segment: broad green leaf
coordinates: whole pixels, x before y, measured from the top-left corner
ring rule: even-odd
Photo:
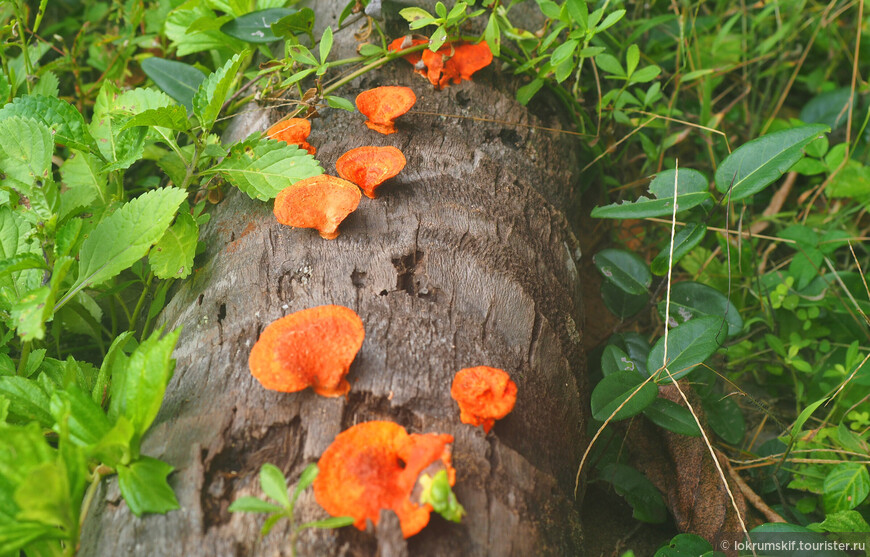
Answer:
[[[183,106],[175,105],[149,109],[140,113],[128,120],[122,128],[122,130],[140,126],[154,126],[168,128],[172,130],[184,132],[190,130],[190,123],[187,116],[187,112]]]
[[[635,254],[624,250],[612,249],[605,249],[593,255],[593,262],[600,273],[607,279],[629,294],[640,295],[647,293],[652,281],[652,276],[643,260]]]
[[[60,167],[61,178],[65,189],[60,199],[60,219],[63,220],[77,209],[90,206],[97,199],[103,205],[107,204],[111,196],[108,191],[106,173],[101,170],[102,163],[94,154],[73,150],[70,155]]]
[[[319,55],[321,64],[325,64],[333,44],[333,33],[331,27],[327,26],[322,33],[319,45]]]
[[[228,181],[254,199],[267,200],[274,198],[281,190],[304,178],[320,175],[324,172],[315,159],[304,150],[284,142],[267,139],[249,138],[248,140],[235,144],[226,158],[219,164],[203,171],[204,174],[219,173]]]
[[[551,64],[556,66],[571,58],[579,44],[579,41],[575,40],[569,40],[558,46],[553,52],[551,56]]]
[[[650,297],[647,292],[637,295],[626,292],[621,288],[612,282],[608,281],[604,281],[601,285],[601,294],[602,300],[609,311],[621,319],[626,319],[636,314],[648,305]]]
[[[849,113],[850,102],[857,111],[857,94],[853,100],[850,87],[842,87],[834,90],[822,92],[805,104],[800,113],[800,120],[806,123],[817,123],[826,125],[835,130],[845,124]]]
[[[745,420],[739,407],[730,397],[712,398],[703,399],[703,407],[707,416],[707,421],[711,429],[726,442],[735,445],[740,443],[745,435],[746,429]]]
[[[77,280],[65,297],[65,300],[82,288],[99,284],[113,277],[146,255],[151,245],[161,238],[175,215],[177,209],[186,196],[185,191],[172,187],[167,187],[150,191],[127,203],[110,216],[100,221],[81,246],[79,272]]]
[[[297,13],[297,9],[289,8],[273,8],[251,12],[236,18],[222,25],[220,30],[230,36],[249,43],[269,43],[280,39],[273,32],[271,26],[283,18]]]
[[[196,222],[189,212],[183,212],[178,215],[174,224],[165,232],[163,236],[154,246],[149,253],[148,258],[152,270],[157,277],[162,279],[173,278],[185,278],[191,274],[199,232],[199,228]]]
[[[674,170],[667,170],[659,173],[649,186],[649,191],[655,198],[640,197],[637,201],[617,203],[593,209],[591,216],[598,218],[639,218],[669,216],[673,215],[673,204],[674,182],[677,181],[677,211],[681,212],[692,208],[711,198],[707,190],[708,185],[706,177],[701,173],[692,169],[681,169],[678,173]]]
[[[822,531],[831,532],[856,532],[865,533],[870,532],[870,525],[858,511],[849,510],[826,514],[825,520],[820,523],[810,524],[809,527],[814,529],[817,528]]]
[[[114,467],[120,464],[129,464],[138,454],[139,449],[138,444],[139,438],[132,424],[125,417],[121,416],[107,433],[101,437],[97,443],[89,448],[89,453],[95,458],[109,466]]]
[[[592,416],[599,421],[605,421],[624,401],[628,400],[612,419],[621,420],[635,415],[641,412],[655,400],[658,390],[655,384],[651,381],[640,387],[645,378],[635,371],[620,371],[604,377],[595,387],[591,396]]]
[[[757,193],[776,180],[804,156],[803,148],[822,134],[830,131],[827,125],[813,124],[779,131],[760,137],[741,146],[725,159],[717,170],[715,177],[716,186],[719,192],[726,194],[730,191],[730,200],[734,201],[742,199]]]
[[[47,269],[47,265],[44,258],[34,253],[22,253],[7,259],[0,260],[0,277],[4,277],[10,275],[14,272],[30,269]]]
[[[47,286],[43,286],[29,292],[13,305],[10,312],[12,324],[23,341],[27,341],[44,338],[44,324],[51,316],[54,304],[52,289]]]
[[[42,427],[49,428],[55,422],[50,412],[50,399],[43,388],[35,381],[23,377],[11,376],[2,376],[0,380],[0,395],[4,396],[10,403],[9,409],[10,421],[27,423],[38,422]]]
[[[261,468],[259,476],[260,480],[260,484],[264,494],[276,501],[283,507],[286,508],[290,506],[290,500],[286,480],[282,472],[275,466],[266,462]]]
[[[616,346],[630,357],[631,361],[635,364],[635,369],[644,377],[648,377],[650,373],[646,366],[646,364],[650,350],[650,346],[646,339],[638,333],[633,332],[613,334],[608,340],[609,344]]]
[[[21,510],[15,517],[20,520],[37,522],[55,526],[65,531],[71,536],[71,531],[76,525],[76,520],[73,516],[73,503],[70,496],[70,488],[63,460],[51,462],[46,462],[30,470],[27,476],[14,492],[14,500]]]
[[[65,426],[72,441],[80,446],[95,445],[111,430],[112,426],[101,407],[90,396],[75,385],[71,386],[65,389],[56,391],[51,398],[50,405],[51,413],[56,423],[53,428],[56,432],[60,432],[59,424],[65,420]]]
[[[216,29],[188,32],[189,28],[198,21],[208,21],[217,19],[215,12],[208,8],[207,3],[197,0],[188,0],[170,12],[167,17],[163,31],[172,42],[171,46],[176,48],[176,56],[181,57],[198,52],[215,49],[226,51],[240,52],[245,48],[246,44]]]
[[[743,327],[743,321],[738,310],[728,299],[725,295],[708,285],[691,281],[684,281],[673,284],[671,288],[670,307],[670,325],[675,327],[697,317],[714,316],[724,320],[727,324],[727,333],[729,337],[739,334]],[[665,307],[665,301],[663,300],[658,305],[659,313],[664,317]]]
[[[128,418],[138,434],[144,434],[150,426],[159,411],[166,388],[174,370],[175,361],[171,357],[181,329],[177,329],[160,338],[162,330],[158,330],[140,344],[130,357],[123,375],[123,397],[120,414]],[[114,385],[111,396],[115,396]]]
[[[484,34],[484,39],[489,47],[494,57],[500,56],[501,34],[496,12],[494,10],[490,15]]]
[[[823,499],[826,513],[835,513],[841,511],[854,509],[864,501],[870,493],[870,476],[864,464],[846,462],[838,465],[825,476]]]
[[[610,482],[618,494],[624,497],[633,509],[633,517],[638,520],[649,523],[660,523],[665,521],[668,515],[666,506],[658,489],[644,476],[632,467],[616,463],[612,463],[605,466],[601,471],[601,479]]]
[[[136,128],[119,131],[130,116],[116,112],[117,102],[124,94],[107,79],[98,93],[94,108],[94,114],[89,127],[89,131],[96,141],[100,152],[109,163],[102,167],[102,171],[106,172],[114,170],[126,169],[143,156],[146,131],[144,128]]]
[[[604,72],[621,77],[625,77],[625,71],[616,57],[610,54],[602,53],[595,57],[596,65]]]
[[[54,97],[35,95],[27,95],[15,99],[0,110],[0,119],[17,116],[33,119],[52,130],[56,142],[71,148],[85,151],[96,150],[96,145],[87,128],[83,117],[75,107],[67,102]]]
[[[517,100],[521,105],[526,106],[531,99],[542,87],[545,83],[543,79],[537,78],[528,84],[521,87],[517,90],[516,96]]]
[[[45,182],[51,181],[51,159],[54,149],[54,144],[49,127],[33,119],[16,116],[10,116],[0,120],[0,174],[0,183],[19,190],[29,197]]]
[[[296,41],[297,34],[304,33],[315,42],[312,33],[315,20],[315,13],[311,8],[305,7],[291,15],[283,17],[271,25],[272,33],[285,39]]]
[[[671,539],[668,544],[658,549],[653,557],[686,557],[707,556],[708,552],[712,552],[713,548],[710,542],[695,534],[678,534]]]
[[[41,248],[32,241],[32,226],[8,205],[0,205],[0,257],[6,259],[25,253],[31,253],[37,256],[41,256]],[[19,300],[23,294],[38,287],[42,282],[43,273],[37,270],[24,270],[26,271],[15,272],[9,277],[0,277],[0,288],[7,289],[11,296],[11,301]]]
[[[273,504],[255,497],[242,497],[236,500],[226,509],[230,512],[242,512],[265,513],[280,513],[284,511],[284,508],[278,505]]]
[[[601,363],[602,375],[607,376],[622,371],[633,371],[637,372],[635,364],[625,352],[618,347],[612,344],[606,346],[602,354]]]
[[[690,436],[700,436],[701,432],[690,411],[686,408],[670,400],[661,398],[656,398],[653,403],[644,410],[644,415],[655,424],[667,430],[680,434]]]
[[[661,68],[655,65],[649,65],[651,66],[646,66],[634,72],[627,82],[630,84],[635,84],[648,83],[657,77],[661,72]]]
[[[59,80],[57,76],[54,72],[48,71],[41,75],[36,85],[32,88],[31,93],[33,95],[39,95],[47,97],[56,98],[59,96]],[[41,0],[44,2],[47,0]]]
[[[67,538],[66,533],[56,527],[34,522],[12,522],[8,523],[0,523],[0,554],[7,555],[18,555],[26,547],[32,547],[32,543],[37,541],[44,542],[51,540],[59,540]]]
[[[356,110],[353,103],[346,99],[342,97],[338,96],[326,96],[327,104],[332,108],[336,108],[352,112]]]
[[[651,272],[662,277],[667,274],[669,261],[675,266],[678,261],[688,253],[703,240],[707,230],[706,224],[701,223],[689,223],[675,234],[674,239],[673,255],[671,256],[670,244],[663,248],[650,264],[650,268]]]
[[[422,8],[414,7],[407,7],[399,11],[400,16],[410,23],[423,19],[424,20],[434,20],[435,18],[428,12]]]
[[[199,87],[206,77],[202,72],[193,66],[178,61],[152,57],[141,62],[142,69],[154,82],[158,87],[184,106],[190,113],[193,109],[193,98]]]
[[[173,491],[167,481],[168,475],[173,471],[173,467],[162,461],[148,457],[143,457],[127,466],[123,465],[117,467],[120,491],[130,509],[137,517],[145,513],[165,513],[180,507]]]
[[[193,111],[199,120],[202,127],[206,132],[211,129],[220,112],[223,104],[229,95],[231,86],[238,77],[239,71],[246,58],[240,54],[236,54],[221,67],[208,76],[200,85],[193,98]]]
[[[0,424],[0,438],[4,439],[0,447],[0,487],[6,487],[18,484],[24,479],[30,470],[43,463],[54,460],[56,453],[54,449],[50,447],[44,435],[42,426],[34,421],[30,421],[25,425],[21,426],[4,423]],[[7,493],[8,499],[0,498],[0,506],[9,501],[11,493]]]
[[[691,372],[694,367],[702,363],[718,349],[720,344],[717,339],[721,336],[724,341],[725,335],[720,333],[721,318],[712,316],[693,319],[670,330],[668,334],[667,353],[667,363],[664,359],[665,340],[664,335],[659,339],[650,351],[647,362],[647,367],[651,373],[659,372],[656,383],[666,383],[680,378]],[[663,369],[666,363],[671,376]]]

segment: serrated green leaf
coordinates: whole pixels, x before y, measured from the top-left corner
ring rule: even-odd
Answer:
[[[227,509],[230,512],[242,512],[265,513],[280,513],[284,511],[284,508],[278,505],[273,504],[255,497],[242,497],[235,500]]]
[[[77,209],[90,206],[94,201],[99,200],[100,204],[104,205],[108,203],[111,196],[107,190],[107,175],[101,169],[102,164],[98,158],[92,154],[74,150],[60,167],[61,179],[65,189],[60,199],[59,219],[62,221]]]
[[[0,171],[3,175],[0,184],[20,190],[29,197],[34,193],[37,182],[41,184],[51,180],[51,159],[54,149],[54,143],[49,128],[36,120],[15,116],[11,116],[0,120]]]
[[[186,198],[186,192],[177,188],[169,187],[150,191],[127,203],[108,217],[100,221],[82,244],[79,255],[80,261],[78,278],[73,286],[60,303],[64,302],[81,288],[99,284],[113,277],[146,255],[151,245],[159,240],[164,234],[182,201]]]
[[[669,262],[675,266],[680,259],[686,255],[703,240],[707,230],[706,224],[701,223],[689,223],[676,233],[674,237],[672,256],[670,246],[665,246],[653,260],[650,265],[651,272],[657,275],[662,276],[667,275]]]
[[[607,279],[629,294],[640,295],[647,293],[652,281],[652,276],[643,260],[635,254],[626,250],[606,249],[596,253],[593,257],[593,262],[600,273]]]
[[[54,302],[51,289],[47,286],[43,286],[29,292],[13,305],[10,312],[12,325],[22,340],[27,341],[44,338],[45,333],[44,324],[51,315]]]
[[[141,126],[153,126],[167,128],[172,130],[184,132],[190,130],[190,123],[187,117],[187,112],[183,106],[175,105],[171,105],[147,110],[136,115],[128,120],[121,129],[124,130],[134,127]]]
[[[324,172],[315,159],[304,150],[284,142],[267,139],[250,138],[233,146],[229,154],[220,164],[205,170],[203,174],[220,173],[228,181],[254,199],[267,200],[274,198],[281,190],[304,178],[320,175]]]
[[[830,131],[827,125],[813,124],[779,131],[760,137],[741,146],[725,159],[717,170],[715,177],[716,188],[720,192],[726,195],[730,191],[730,200],[734,201],[742,199],[757,193],[779,178],[804,156],[803,148],[822,134]]]
[[[611,463],[602,468],[600,477],[613,485],[615,491],[626,499],[633,509],[633,517],[641,521],[651,523],[661,523],[667,519],[668,513],[661,495],[657,488],[644,476],[632,467],[616,463]]]
[[[653,403],[644,410],[644,415],[655,424],[669,431],[688,436],[700,436],[701,432],[690,411],[686,408],[670,400],[660,398],[656,398]]]
[[[96,149],[96,145],[87,128],[83,117],[75,107],[69,103],[55,97],[35,95],[26,95],[15,99],[0,110],[0,120],[13,116],[18,116],[32,119],[48,127],[53,133],[55,142],[71,148],[87,151]]]
[[[240,54],[236,54],[221,67],[206,78],[200,85],[193,98],[193,111],[199,120],[204,131],[210,131],[220,112],[222,106],[229,94],[231,86],[238,77],[239,71],[246,58]]]
[[[101,407],[85,392],[74,384],[64,390],[58,390],[52,396],[50,403],[50,410],[55,422],[53,429],[60,434],[60,423],[64,422],[70,439],[79,446],[95,445],[111,430],[112,426]]]
[[[70,495],[70,487],[63,459],[52,462],[45,462],[36,467],[32,468],[14,493],[14,499],[20,510],[16,516],[17,520],[37,522],[54,526],[67,532],[68,537],[73,535],[71,531],[75,526],[76,520],[72,512],[73,504]]]
[[[215,12],[208,8],[207,3],[200,0],[188,0],[169,13],[163,30],[166,36],[172,41],[171,46],[176,48],[176,56],[181,57],[194,53],[215,49],[226,51],[241,52],[245,47],[245,43],[218,30],[205,30],[198,32],[188,32],[189,28],[195,23],[202,20],[208,21],[217,19]]]
[[[663,336],[659,339],[650,351],[647,362],[647,367],[652,374],[661,369],[656,381],[660,384],[676,380],[691,372],[694,367],[702,363],[716,351],[720,345],[719,338],[724,339],[724,331],[719,332],[723,321],[720,317],[708,316],[693,319],[670,330],[668,335],[667,366],[671,374],[670,377],[663,369],[665,365],[664,358],[665,340]]]
[[[599,421],[605,421],[623,402],[627,401],[612,419],[621,420],[638,414],[655,401],[658,391],[656,385],[651,381],[641,386],[644,381],[643,377],[635,371],[619,371],[604,377],[594,388],[591,397],[592,416]]]
[[[193,217],[187,212],[183,212],[178,215],[175,222],[149,252],[148,258],[152,270],[157,277],[162,279],[173,278],[185,278],[191,274],[199,232],[199,228]]]
[[[113,376],[112,397],[118,396],[121,400],[119,414],[125,416],[131,423],[138,434],[144,434],[150,426],[159,411],[166,388],[174,370],[175,361],[171,357],[181,329],[177,329],[159,338],[163,330],[158,330],[140,344],[130,357],[124,370],[120,388],[116,391]]]
[[[865,533],[870,532],[870,525],[860,512],[852,510],[846,510],[827,514],[823,522],[809,525],[810,528],[817,527],[819,530],[827,532],[856,532]]]
[[[94,108],[94,114],[88,129],[91,135],[95,138],[99,151],[108,163],[100,169],[104,172],[125,169],[142,158],[144,150],[145,134],[146,130],[142,128],[136,128],[119,131],[129,117],[128,115],[115,112],[116,104],[122,95],[121,91],[110,82],[106,80],[98,93]]]
[[[290,508],[290,501],[286,479],[281,471],[274,465],[267,463],[261,467],[259,476],[261,488],[266,495],[279,503],[284,508]]]
[[[148,77],[162,90],[185,107],[189,113],[193,110],[193,98],[199,87],[206,77],[202,72],[193,66],[178,61],[152,57],[142,61],[140,65]]]
[[[4,277],[18,271],[29,269],[47,269],[48,267],[44,259],[35,253],[22,253],[7,259],[0,260],[0,277]]]
[[[276,41],[280,38],[274,34],[271,26],[283,18],[297,13],[297,9],[289,8],[273,8],[251,12],[231,20],[221,26],[220,30],[230,36],[249,43],[264,44]]]
[[[864,464],[846,462],[835,466],[825,477],[823,499],[826,513],[835,513],[841,511],[853,509],[862,503],[870,493],[870,476]]]
[[[54,422],[53,418],[50,413],[50,399],[43,388],[36,381],[16,376],[1,376],[0,381],[0,393],[10,402],[9,413],[12,422],[38,422],[42,427],[49,428]]]
[[[11,86],[8,79],[4,73],[0,72],[0,105],[5,105],[9,99],[11,91]]]
[[[128,466],[121,465],[117,467],[120,491],[130,509],[137,517],[145,513],[163,513],[180,508],[172,488],[168,485],[167,478],[174,468],[168,464],[159,460],[147,457],[143,457]]]

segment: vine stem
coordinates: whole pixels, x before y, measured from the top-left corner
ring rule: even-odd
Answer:
[[[145,300],[146,296],[150,290],[151,285],[154,278],[154,274],[152,270],[148,275],[145,286],[137,302],[129,322],[128,331],[134,331],[136,322],[137,321]],[[145,333],[143,329],[143,337]]]

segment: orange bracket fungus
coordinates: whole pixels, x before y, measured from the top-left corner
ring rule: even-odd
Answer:
[[[342,179],[325,174],[300,180],[279,192],[275,199],[274,213],[279,223],[293,227],[317,229],[323,239],[335,239],[339,234],[337,227],[348,215],[356,209],[361,198],[360,190],[354,184]]]
[[[354,311],[343,306],[325,305],[298,311],[274,321],[265,328],[249,354],[249,367],[252,375],[267,389],[285,392],[298,392],[310,386],[319,395],[330,397],[342,396],[349,391],[350,385],[345,378],[351,364],[362,345],[365,334],[362,321]]]
[[[398,517],[404,537],[408,538],[422,530],[428,523],[432,505],[414,502],[412,497],[422,473],[435,469],[446,470],[449,485],[455,485],[455,472],[451,463],[451,450],[452,436],[445,434],[409,434],[399,424],[383,421],[371,421],[358,424],[339,434],[323,454],[318,463],[320,472],[314,482],[314,491],[317,502],[332,516],[352,516],[355,520],[354,525],[361,530],[365,529],[367,519],[377,526],[381,509],[392,509]]]
[[[308,143],[307,139],[311,131],[311,125],[310,120],[301,118],[292,118],[277,123],[268,129],[266,133],[269,138],[296,145],[305,150],[313,156],[316,152],[316,148]]]
[[[390,146],[383,147],[371,146],[365,146],[350,150],[337,159],[336,168],[339,176],[358,185],[369,198],[376,198],[375,189],[383,182],[397,175],[405,166],[406,160],[402,152],[397,148]]]
[[[401,86],[384,86],[361,92],[356,99],[356,105],[360,112],[369,119],[364,123],[371,129],[386,135],[396,133],[394,119],[406,113],[416,103],[416,96],[410,88]]]
[[[474,426],[482,426],[485,432],[489,432],[494,424],[495,420],[503,418],[513,409],[516,399],[517,389],[516,385],[504,370],[483,366],[463,369],[456,373],[451,388],[451,395],[458,403],[461,411],[460,418],[462,422]]]
[[[487,66],[492,62],[493,56],[489,46],[484,42],[473,44],[446,44],[436,52],[425,50],[420,53],[413,53],[403,57],[414,66],[415,72],[427,78],[438,91],[452,82],[457,85],[462,79],[471,80],[471,76],[477,71]],[[392,42],[387,48],[391,51],[398,51],[427,41],[406,36]]]

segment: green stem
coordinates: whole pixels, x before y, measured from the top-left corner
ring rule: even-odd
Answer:
[[[186,167],[186,175],[181,185],[181,189],[186,190],[192,181],[202,152],[202,144],[200,143],[201,137],[200,138],[196,138],[194,152],[190,162]]]
[[[368,64],[330,85],[323,90],[323,94],[327,95],[356,78],[370,71],[379,67],[392,60],[406,55],[413,52],[424,50],[428,45],[416,45],[400,51],[389,53],[386,56]]]
[[[129,322],[128,331],[134,331],[136,322],[143,306],[146,297],[150,289],[154,276],[153,272],[149,272],[149,274],[145,285],[135,307]]]
[[[93,476],[85,494],[82,505],[78,523],[80,528],[83,526],[88,514],[91,505],[103,476],[101,472],[105,465],[100,464],[93,472]],[[76,535],[76,541],[80,535],[80,531]],[[72,544],[74,547],[78,543]]]
[[[33,89],[29,78],[32,74],[32,63],[30,59],[27,41],[24,31],[26,27],[26,20],[24,17],[23,8],[22,4],[16,3],[15,6],[16,17],[18,28],[18,32],[20,40],[25,70],[25,83],[28,94]]]
[[[27,341],[22,343],[22,349],[17,370],[17,375],[21,376],[24,374],[25,368],[31,352],[32,344],[30,341]]]

